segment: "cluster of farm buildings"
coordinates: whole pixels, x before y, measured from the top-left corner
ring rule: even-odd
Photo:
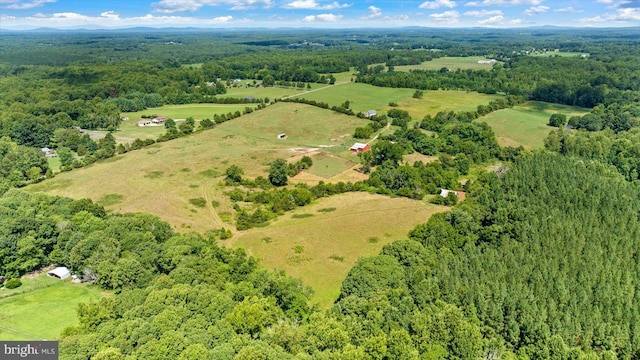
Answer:
[[[151,119],[144,119],[137,122],[137,126],[141,127],[150,126],[161,126],[164,122],[168,120],[168,117],[164,116],[158,116]]]

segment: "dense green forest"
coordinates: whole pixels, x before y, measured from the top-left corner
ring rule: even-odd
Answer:
[[[61,339],[61,356],[68,359],[640,359],[640,97],[640,54],[637,29],[563,31],[433,30],[424,29],[243,32],[139,31],[59,33],[55,34],[2,32],[0,43],[0,274],[8,280],[56,262],[115,294],[78,308],[79,324],[65,329]],[[366,139],[389,124],[394,130],[378,138],[359,158],[367,180],[351,183],[287,186],[288,178],[313,165],[310,157],[288,165],[282,158],[271,163],[268,178],[247,179],[240,168],[230,163],[225,181],[232,200],[256,203],[253,213],[237,208],[237,229],[265,226],[270,218],[325,197],[350,191],[423,199],[443,188],[465,188],[467,200],[415,227],[405,238],[386,245],[377,256],[361,259],[350,271],[332,308],[323,309],[310,305],[310,289],[283,273],[266,270],[243,250],[231,250],[216,243],[228,233],[223,229],[204,234],[178,233],[154,214],[113,214],[88,199],[72,199],[25,192],[16,188],[54,176],[40,147],[56,149],[66,171],[154,143],[152,139],[117,146],[112,133],[96,141],[84,129],[117,130],[122,113],[170,104],[240,102],[244,99],[221,100],[236,78],[254,79],[267,88],[292,82],[332,84],[336,73],[351,73],[354,81],[380,86],[421,90],[452,89],[504,95],[472,111],[445,111],[415,119],[397,106],[356,129],[355,138]],[[494,130],[477,119],[493,111],[513,107],[531,100],[588,107],[587,116],[554,117],[542,150],[499,146]],[[490,70],[395,70],[396,66],[422,63],[439,57],[474,55],[499,60]],[[195,131],[193,117],[177,127],[171,120],[158,141],[168,141]],[[542,48],[589,53],[588,57],[531,57],[525,51]],[[310,104],[356,117],[346,98],[344,104]],[[199,123],[202,130],[243,115],[239,112]],[[438,158],[430,163],[403,161],[413,152]],[[497,163],[499,169],[485,172],[487,165]]]

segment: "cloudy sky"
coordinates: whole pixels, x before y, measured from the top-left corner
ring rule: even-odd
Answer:
[[[90,28],[95,26],[117,28],[140,26],[161,27],[212,27],[216,28],[265,27],[308,27],[331,28],[421,26],[430,27],[516,27],[550,25],[579,27],[640,26],[640,0],[430,0],[426,1],[340,0],[0,0],[0,28],[11,29],[25,29],[41,27],[72,28]]]

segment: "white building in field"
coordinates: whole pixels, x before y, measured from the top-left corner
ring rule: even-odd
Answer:
[[[55,277],[61,279],[59,280],[63,280],[70,277],[71,275],[69,269],[65,267],[58,267],[54,269],[47,272],[47,275],[51,277]]]

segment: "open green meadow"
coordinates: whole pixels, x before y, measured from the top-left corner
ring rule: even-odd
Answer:
[[[314,289],[313,301],[325,307],[336,301],[343,280],[359,258],[378,254],[384,245],[398,239],[406,238],[407,233],[416,225],[427,221],[432,214],[439,212],[446,211],[447,207],[439,206],[405,198],[391,198],[384,196],[365,193],[347,193],[319,200],[313,204],[296,210],[281,217],[267,227],[254,229],[240,233],[236,239],[227,241],[233,246],[245,248],[250,254],[260,259],[265,267],[286,271],[289,275],[300,279]]]
[[[61,164],[60,159],[57,157],[48,157],[47,160],[48,164],[52,171],[56,172],[59,171]]]
[[[242,167],[247,177],[265,176],[270,162],[277,158],[287,158],[318,150],[325,146],[340,146],[336,139],[353,132],[356,127],[366,124],[365,120],[302,104],[288,103],[277,103],[264,109],[218,125],[213,129],[127,153],[84,168],[58,174],[54,178],[27,188],[33,191],[41,191],[73,198],[89,198],[104,204],[108,210],[120,212],[134,212],[143,211],[156,214],[182,231],[193,230],[202,232],[223,226],[228,228],[233,206],[225,192],[229,189],[220,185],[225,169],[234,164]],[[188,201],[194,198],[205,198],[208,206],[198,208]],[[276,138],[279,133],[287,133],[287,138],[283,140]],[[348,154],[348,150],[341,149],[341,153]],[[216,207],[210,204],[215,200]]]
[[[417,65],[395,66],[393,70],[398,71],[423,70],[439,70],[443,68],[447,68],[452,71],[459,69],[484,70],[490,70],[493,66],[493,64],[484,64],[478,63],[478,61],[485,60],[490,60],[485,57],[472,56],[470,57],[446,57],[436,58],[430,61],[427,61]]]
[[[312,156],[313,166],[309,169],[307,171],[312,174],[327,179],[337,175],[351,168],[357,164],[355,161],[359,160],[354,155],[353,159],[347,159],[323,152],[319,152],[318,154]]]
[[[297,97],[313,100],[320,102],[325,102],[331,106],[335,105],[338,106],[348,100],[351,102],[350,107],[356,112],[365,112],[372,109],[380,109],[385,106],[390,102],[398,102],[411,97],[416,90],[399,88],[390,88],[376,87],[368,84],[348,82],[334,85],[327,88],[299,95]]]
[[[5,289],[0,294],[0,340],[57,340],[62,330],[67,327],[77,323],[76,308],[78,303],[86,303],[100,300],[102,290],[98,287],[85,284],[74,284],[68,279],[64,281],[49,277],[45,273],[32,277],[22,277],[23,284],[20,288],[9,290]]]
[[[487,105],[491,100],[501,97],[500,95],[490,95],[473,92],[449,90],[425,91],[422,99],[416,99],[412,97],[415,91],[414,89],[376,87],[368,84],[348,82],[340,84],[299,95],[298,97],[338,106],[348,100],[350,101],[350,107],[356,112],[365,112],[372,109],[380,111],[387,111],[392,108],[387,105],[391,102],[397,103],[399,109],[407,110],[414,119],[421,119],[428,114],[434,115],[440,111],[475,111],[478,105]]]
[[[131,142],[137,138],[144,139],[150,138],[155,139],[166,132],[165,126],[149,126],[141,127],[137,126],[137,122],[142,119],[142,115],[149,116],[153,115],[162,116],[166,116],[175,120],[178,122],[188,117],[192,117],[198,121],[206,118],[213,119],[215,113],[219,115],[244,111],[246,107],[255,108],[256,104],[187,104],[185,105],[166,105],[162,107],[152,108],[136,112],[122,113],[121,116],[130,118],[128,120],[122,121],[119,129],[113,134],[118,142]],[[102,137],[106,134],[106,131],[92,131],[91,134],[95,136]]]
[[[304,88],[277,86],[266,87],[258,86],[260,87],[246,86],[247,81],[250,85],[253,81],[247,80],[242,82],[244,85],[236,87],[228,87],[225,94],[216,95],[220,98],[231,97],[237,98],[240,97],[248,97],[252,96],[258,99],[268,98],[272,101],[279,98],[303,94],[308,91],[328,87],[328,84],[306,83]],[[312,89],[306,89],[308,84]]]
[[[190,117],[200,120],[207,118],[212,119],[215,114],[228,114],[229,112],[242,111],[247,107],[255,107],[255,104],[185,104],[183,105],[167,105],[156,108],[148,108],[148,109],[136,112],[124,113],[121,116],[129,117],[129,120],[124,122],[131,122],[135,126],[137,121],[142,119],[142,115],[149,115],[165,116],[174,119],[183,119]]]
[[[556,56],[561,57],[582,57],[583,55],[587,57],[591,55],[589,53],[577,52],[548,51],[546,52],[535,52],[530,54],[530,56],[547,57],[552,57]]]
[[[398,108],[409,112],[413,119],[420,120],[427,115],[434,115],[441,111],[476,111],[478,105],[486,105],[493,100],[502,97],[501,95],[490,95],[467,91],[449,90],[427,90],[421,99],[416,99],[410,96],[402,101],[398,101]],[[388,110],[392,108],[388,106],[383,106],[382,110]]]
[[[354,74],[355,70],[353,67],[350,71],[339,73],[334,73],[330,75],[334,76],[336,80],[336,84],[350,82],[355,79],[355,75]],[[329,74],[326,74],[328,78]]]
[[[565,114],[568,118],[575,115],[583,115],[588,113],[589,109],[534,101],[531,101],[510,109],[505,109],[494,112],[480,118],[476,121],[481,122],[485,122],[492,127],[501,146],[517,146],[521,145],[527,148],[539,148],[543,146],[543,141],[554,128],[547,125],[551,115],[555,113]]]

